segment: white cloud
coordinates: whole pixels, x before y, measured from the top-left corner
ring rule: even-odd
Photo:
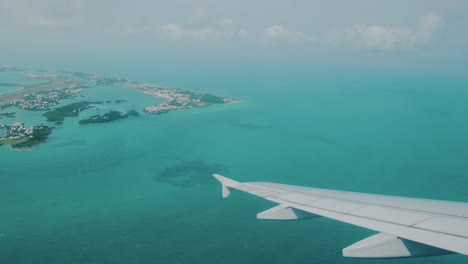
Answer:
[[[377,26],[370,26],[359,24],[345,30],[343,36],[345,41],[353,42],[358,46],[363,48],[372,49],[392,50],[395,49],[408,48],[412,46],[415,42],[415,38],[414,34],[411,29],[396,28]]]
[[[439,16],[432,13],[428,13],[420,18],[419,24],[414,27],[408,27],[404,28],[398,27],[389,27],[374,25],[358,24],[344,30],[338,31],[332,36],[332,40],[336,43],[352,43],[359,48],[381,50],[399,50],[415,48],[415,47],[429,43],[433,38],[437,31],[443,23],[443,19]]]
[[[209,28],[185,28],[175,23],[169,23],[161,26],[161,28],[163,35],[175,40],[186,39],[211,40],[231,40],[234,34],[234,32],[230,30],[221,30]]]
[[[237,36],[238,34],[239,39],[246,41],[254,40],[256,39],[256,35],[250,32],[244,28],[241,28],[238,33]]]
[[[431,41],[433,39],[434,35],[439,29],[442,26],[443,22],[443,18],[431,12],[421,17],[416,33],[417,33],[417,38],[423,43]]]
[[[264,29],[263,33],[266,38],[275,40],[290,41],[312,41],[312,38],[308,37],[308,36],[301,32],[296,32],[290,31],[284,27],[280,25],[273,25],[269,27]]]
[[[233,20],[228,18],[224,18],[221,22],[221,25],[225,26],[229,26],[233,24]]]

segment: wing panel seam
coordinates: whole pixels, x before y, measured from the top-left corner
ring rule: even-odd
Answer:
[[[455,218],[460,218],[468,221],[468,217],[463,217],[455,215],[439,213],[414,209],[411,209],[394,206],[384,205],[366,202],[359,201],[351,199],[347,199],[339,198],[323,195],[313,195],[315,196],[324,197],[325,200],[325,198],[338,200],[365,204],[369,206],[374,205],[372,206],[377,206],[391,208],[408,211],[412,212],[416,212],[433,215],[450,217]],[[278,188],[263,188],[253,184],[253,187],[251,183],[250,186],[252,187],[257,188],[265,190],[272,189],[277,189],[278,191]],[[312,195],[314,194],[309,194],[304,192],[298,191],[293,191],[296,193],[300,193],[306,195]],[[285,191],[285,193],[291,193],[291,191]]]
[[[297,203],[293,203],[289,202],[287,203],[293,206],[291,207],[295,207],[292,205],[298,205],[302,207],[310,207],[317,210],[322,210],[339,214],[335,217],[328,217],[332,219],[338,220],[338,218],[344,215],[346,215],[369,220],[381,222],[388,224],[396,225],[404,227],[411,228],[440,234],[457,237],[465,239],[468,239],[468,237],[460,235],[458,235],[450,233],[442,232],[425,228],[415,227],[411,225],[406,225],[398,223],[372,218],[358,215],[355,214],[345,213],[333,210],[321,208],[303,204]],[[281,204],[285,204],[284,203],[278,200],[270,200]],[[429,218],[433,218],[433,215],[432,217]]]

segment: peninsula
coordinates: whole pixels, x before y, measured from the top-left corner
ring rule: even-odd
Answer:
[[[242,102],[242,100],[232,98],[216,96],[208,93],[188,91],[174,88],[163,87],[151,84],[126,83],[124,86],[135,89],[145,94],[147,94],[157,98],[165,99],[165,101],[157,105],[145,107],[144,112],[151,114],[160,114],[167,113],[170,111],[180,109],[185,109],[209,106],[215,104],[219,104],[235,102]]]
[[[163,100],[160,104],[141,106],[146,114],[163,114],[174,110],[204,107],[219,104],[238,102],[244,102],[238,99],[214,95],[209,93],[197,91],[191,91],[161,86],[148,83],[141,83],[117,77],[108,77],[100,75],[87,73],[62,71],[56,73],[43,70],[30,71],[0,64],[0,73],[6,75],[12,72],[24,71],[27,78],[40,81],[33,84],[22,84],[14,82],[1,82],[0,86],[13,86],[19,89],[0,94],[0,117],[2,121],[12,119],[8,124],[0,124],[0,130],[4,130],[0,135],[0,145],[8,146],[13,149],[27,150],[35,147],[46,140],[52,132],[52,128],[41,124],[27,127],[17,118],[27,116],[23,110],[40,112],[47,122],[53,122],[57,125],[61,125],[66,118],[79,116],[81,112],[93,107],[97,104],[101,104],[101,109],[107,109],[105,113],[80,120],[78,123],[82,125],[100,123],[107,123],[122,119],[133,119],[141,115],[134,109],[121,109],[127,106],[136,105],[127,98],[113,98],[112,90],[116,87],[124,87]],[[83,98],[95,94],[94,92],[88,93],[90,89],[103,89],[98,92],[100,101],[94,101],[69,102],[79,96]],[[3,112],[6,107],[16,108],[21,111]],[[109,97],[105,97],[107,90]],[[100,96],[104,93],[104,99]],[[35,113],[34,118],[39,117]]]
[[[41,143],[47,140],[48,136],[52,133],[52,128],[44,125],[34,126],[27,128],[24,125],[24,123],[17,122],[9,125],[0,125],[0,129],[6,129],[7,131],[6,136],[0,138],[0,145],[8,146],[13,149],[23,150],[27,150],[33,148],[37,146]]]
[[[44,83],[24,85],[23,84],[22,89],[0,95],[0,108],[4,108],[10,106],[16,106],[21,109],[30,110],[48,110],[52,107],[59,104],[64,100],[74,98],[85,89],[81,86],[84,82],[59,75],[53,74],[42,74],[38,75],[34,74],[29,74],[28,78],[47,81]]]
[[[140,83],[121,78],[108,77],[92,74],[77,72],[73,72],[72,75],[94,83],[98,86],[122,86],[134,89],[142,93],[150,95],[157,98],[164,99],[165,101],[159,104],[145,107],[144,112],[151,114],[163,114],[173,110],[194,108],[226,103],[243,102],[242,100],[226,97],[217,96],[209,93],[190,91],[174,88],[165,87],[157,85],[145,83]],[[126,102],[124,100],[116,100],[116,103]]]

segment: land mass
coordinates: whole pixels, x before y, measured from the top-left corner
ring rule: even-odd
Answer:
[[[84,82],[67,77],[53,74],[43,74],[39,75],[28,75],[30,79],[46,80],[46,83],[23,85],[22,89],[4,94],[0,94],[0,108],[4,108],[10,106],[17,106],[21,109],[30,110],[48,110],[52,107],[61,103],[65,99],[71,99],[84,90],[84,87],[81,86]]]
[[[167,113],[170,111],[180,109],[187,109],[191,108],[204,107],[216,104],[221,104],[233,102],[242,102],[242,100],[232,98],[216,96],[208,93],[200,92],[194,92],[173,88],[163,87],[151,84],[126,83],[125,86],[131,88],[136,89],[141,92],[157,98],[165,99],[165,101],[157,105],[148,106],[144,108],[144,111],[149,114],[160,114]]]
[[[34,126],[26,128],[23,123],[18,122],[8,125],[0,125],[0,129],[6,129],[8,134],[4,137],[0,137],[0,145],[4,145],[9,147],[13,149],[23,150],[27,150],[33,148],[37,146],[41,143],[47,140],[48,136],[52,133],[52,128],[44,125]]]
[[[98,102],[77,102],[59,107],[57,106],[67,100],[75,98],[87,89],[95,89],[100,86],[122,86],[164,100],[161,104],[145,106],[142,110],[148,114],[161,114],[176,110],[203,107],[212,105],[244,101],[233,98],[218,96],[204,92],[198,92],[166,87],[145,83],[140,83],[122,78],[109,77],[93,74],[63,71],[59,73],[49,73],[43,69],[40,73],[30,74],[26,76],[31,79],[45,81],[34,84],[0,83],[1,86],[16,86],[20,89],[0,95],[0,112],[8,107],[17,107],[24,110],[37,111],[43,111],[43,115],[48,122],[54,122],[58,126],[68,117],[78,117],[82,111],[92,108],[94,104],[106,104],[102,107],[112,107],[113,101],[108,99]],[[0,138],[0,145],[5,145],[15,149],[30,149],[45,141],[52,132],[52,127],[40,125],[27,128],[20,122],[8,125],[0,125],[0,129],[7,129],[6,136]],[[139,112],[133,109],[126,112],[111,110],[101,115],[95,115],[79,121],[79,124],[107,123],[126,118],[140,116]],[[15,67],[0,65],[0,72],[24,71]],[[16,118],[15,112],[0,113],[0,118]],[[118,99],[113,102],[118,104],[127,103],[125,99]]]
[[[128,118],[129,114],[129,113],[126,114],[122,112],[118,111],[111,111],[107,112],[102,115],[95,115],[90,117],[86,119],[80,120],[79,123],[81,125],[96,123],[107,123],[115,121],[120,119],[124,119]]]
[[[79,103],[74,103],[63,106],[47,112],[42,115],[46,117],[46,118],[48,122],[63,122],[66,117],[75,117],[79,115],[79,113],[87,109],[94,107],[90,104],[99,104],[103,102],[77,102]]]
[[[166,100],[159,104],[145,107],[144,111],[149,114],[160,114],[167,113],[174,110],[181,109],[185,109],[208,106],[216,104],[239,102],[244,102],[238,99],[218,96],[208,93],[183,90],[175,88],[164,87],[152,84],[129,81],[123,78],[108,77],[92,74],[77,72],[73,72],[72,75],[94,83],[98,86],[120,85],[126,87],[135,89],[140,92],[158,98]],[[116,100],[116,103],[126,102],[124,100]]]

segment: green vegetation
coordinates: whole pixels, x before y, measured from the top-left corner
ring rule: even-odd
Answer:
[[[34,147],[45,141],[52,132],[52,128],[51,127],[43,126],[35,126],[33,129],[32,137],[28,137],[27,140],[12,145],[13,148],[17,148],[21,149]]]
[[[80,120],[78,124],[82,125],[94,123],[107,123],[121,119],[129,118],[128,117],[128,115],[118,111],[110,111],[102,115],[94,115],[87,119]]]
[[[170,105],[178,107],[182,107],[183,105],[176,100],[174,99],[172,100],[171,100],[167,103]]]
[[[48,74],[46,70],[39,70],[32,74],[28,74],[27,77],[34,80],[43,80],[39,83],[21,85],[23,89],[14,90],[0,95],[0,119],[4,120],[8,117],[15,117],[15,112],[6,112],[5,108],[14,106],[26,110],[44,111],[43,115],[48,122],[53,122],[56,126],[61,125],[66,118],[79,116],[82,111],[90,108],[101,109],[109,107],[114,103],[118,104],[127,103],[125,99],[108,99],[98,102],[90,102],[84,101],[63,105],[63,101],[79,97],[85,97],[82,93],[87,88],[99,86],[112,86],[117,85],[131,88],[164,100],[161,104],[145,107],[143,111],[152,114],[160,114],[179,109],[185,109],[203,107],[211,105],[239,101],[233,98],[219,97],[211,94],[171,88],[145,83],[140,83],[120,78],[108,77],[86,73],[61,71],[62,74],[54,73]],[[21,149],[31,148],[46,140],[52,129],[46,126],[26,127],[20,121],[7,125],[0,125],[0,129],[7,129],[6,136],[0,137],[0,145],[6,145],[12,148]],[[80,120],[78,124],[107,123],[122,119],[139,117],[140,113],[134,109],[126,111],[109,111],[100,115],[94,115],[86,119]],[[21,70],[14,67],[0,65],[0,71],[7,72]],[[16,83],[0,82],[0,86],[20,86]],[[96,104],[103,104],[102,107]]]
[[[96,80],[96,85],[99,86],[111,86],[116,84],[123,83],[127,82],[127,80],[118,78],[108,77],[100,77],[100,78]]]
[[[128,111],[127,110],[127,114],[128,116],[132,116],[136,117],[140,116],[139,112],[135,111],[137,110],[132,109]]]
[[[93,106],[90,105],[96,103],[102,103],[100,102],[77,102],[79,103],[74,103],[61,107],[55,109],[51,111],[47,112],[43,114],[47,119],[48,122],[61,122],[67,117],[73,117],[78,116],[80,112],[93,107]]]
[[[32,127],[32,132],[30,135],[20,136],[22,137],[4,138],[0,139],[0,145],[4,145],[9,146],[14,149],[29,149],[38,145],[43,142],[47,140],[49,135],[52,134],[52,127],[44,126],[36,126]]]
[[[206,103],[207,104],[220,104],[224,103],[224,101],[222,97],[220,97],[210,94],[203,94],[203,95],[200,99],[201,101]]]

